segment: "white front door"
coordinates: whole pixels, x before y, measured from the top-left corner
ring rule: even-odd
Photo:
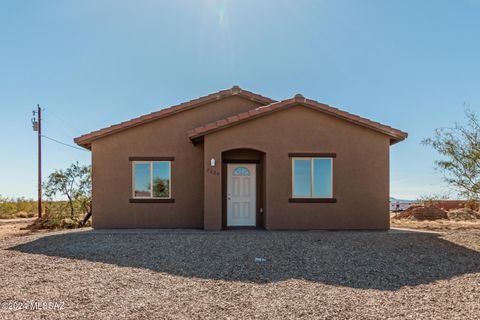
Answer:
[[[256,226],[256,164],[227,164],[227,226]]]

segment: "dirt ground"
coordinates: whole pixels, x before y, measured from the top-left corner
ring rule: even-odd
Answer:
[[[28,235],[32,231],[26,230],[22,230],[36,219],[34,218],[19,218],[17,219],[0,219],[0,240],[10,237],[17,236]]]
[[[280,319],[477,319],[480,312],[480,230],[448,230],[442,233],[411,231],[324,231],[290,232],[238,231],[216,232],[184,230],[173,231],[141,230],[94,231],[88,229],[11,236],[0,239],[0,319]]]
[[[404,219],[397,220],[392,218],[391,221],[391,228],[403,228],[425,230],[438,231],[461,230],[471,230],[473,229],[480,230],[480,220],[466,221],[443,220],[425,221],[420,221]]]

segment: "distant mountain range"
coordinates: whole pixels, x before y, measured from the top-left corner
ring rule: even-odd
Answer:
[[[393,197],[388,198],[391,199],[388,201],[395,203],[411,203],[415,201],[413,200],[397,199]]]

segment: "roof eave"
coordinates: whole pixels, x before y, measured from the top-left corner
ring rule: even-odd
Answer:
[[[89,141],[80,141],[76,140],[79,138],[75,138],[74,141],[74,143],[88,150],[91,150],[91,142]]]
[[[204,125],[202,132],[194,133],[200,128],[192,129],[189,133],[189,137],[192,141],[197,140],[204,136],[233,126],[238,125],[250,120],[282,110],[289,108],[295,105],[301,105],[355,124],[386,135],[390,137],[390,146],[404,140],[408,137],[408,133],[377,123],[379,126],[374,125],[376,122],[351,114],[313,100],[309,100],[300,95],[296,95],[295,97],[258,108],[251,112],[257,112],[247,117],[240,117],[241,114],[237,115],[237,119],[213,129],[205,129],[205,127],[211,124]],[[331,111],[333,110],[341,111],[340,113]]]
[[[261,104],[270,104],[276,102],[275,100],[246,90],[244,90],[237,86],[233,86],[232,88],[223,90],[192,100],[185,102],[145,115],[108,127],[85,134],[74,139],[74,143],[87,149],[91,149],[91,142],[104,137],[141,125],[146,124],[159,119],[192,109],[215,101],[233,96],[240,96]]]
[[[393,145],[405,140],[406,139],[408,138],[408,134],[406,133],[404,133],[404,135],[400,137],[397,137],[390,139],[390,145]]]

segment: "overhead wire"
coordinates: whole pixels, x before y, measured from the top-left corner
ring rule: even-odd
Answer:
[[[63,125],[70,130],[71,130],[75,131],[75,135],[80,135],[81,130],[80,130],[74,125],[71,122],[66,120],[62,117],[57,114],[58,113],[51,111],[53,110],[48,109],[48,113],[52,115],[59,120],[61,121],[59,122],[63,122]]]
[[[74,127],[62,118],[49,110],[49,114],[53,115],[58,119],[63,122],[64,122],[64,126],[69,129],[70,132],[68,133],[54,124],[50,121],[43,118],[42,121],[44,121],[48,123],[50,128],[51,127],[55,129],[61,133],[63,137],[67,137],[70,138],[70,134],[74,133],[70,130],[75,128]],[[42,135],[42,137],[47,139],[58,144],[69,147],[75,149],[88,152],[88,150],[63,142],[45,135]]]
[[[65,146],[79,150],[88,152],[88,150],[75,146],[65,143],[50,137],[43,135],[41,135],[42,137],[47,139],[51,141]]]

